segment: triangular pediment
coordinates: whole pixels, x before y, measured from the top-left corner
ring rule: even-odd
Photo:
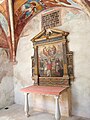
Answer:
[[[32,39],[32,42],[38,41],[44,39],[52,38],[55,37],[53,38],[57,37],[61,37],[59,36],[63,37],[61,36],[66,36],[70,33],[57,29],[46,29],[48,30],[43,30]]]

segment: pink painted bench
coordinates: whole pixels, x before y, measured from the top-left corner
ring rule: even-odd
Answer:
[[[44,95],[53,95],[55,99],[56,102],[54,103],[56,103],[55,108],[55,118],[56,120],[60,120],[61,116],[60,113],[59,102],[59,98],[61,94],[69,88],[68,86],[53,87],[51,86],[33,86],[35,85],[27,87],[21,89],[21,91],[25,93],[25,114],[28,118],[29,114],[28,115],[29,110],[28,97],[29,92],[30,93],[32,93]]]

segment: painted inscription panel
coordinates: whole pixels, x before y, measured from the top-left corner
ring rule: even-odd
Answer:
[[[61,11],[59,10],[54,10],[45,14],[42,14],[42,22],[41,20],[42,24],[42,29],[46,29],[54,27],[61,25],[61,13],[60,15]]]

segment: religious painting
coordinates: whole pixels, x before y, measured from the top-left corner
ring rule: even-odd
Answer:
[[[66,38],[69,33],[64,31],[52,28],[53,29],[49,29],[49,31],[45,30],[43,30],[32,39],[32,40],[34,47],[34,56],[32,58],[32,79],[34,80],[34,84],[37,85],[55,86],[65,85],[69,85],[70,84],[70,80],[73,79],[73,69],[72,52],[69,51],[68,47],[68,43],[67,38]]]
[[[38,52],[38,57],[39,71],[39,76],[42,77],[63,77],[63,52],[62,43],[57,43],[48,45],[40,46],[39,45]]]
[[[25,22],[23,21],[29,17],[31,17],[43,10],[45,10],[45,9],[58,6],[59,7],[65,7],[63,6],[69,7],[67,6],[72,7],[77,7],[78,9],[78,5],[74,2],[71,0],[66,1],[68,0],[22,0],[24,1],[20,0],[14,0],[14,12],[16,21],[20,20],[18,21],[21,22]]]
[[[14,8],[15,22],[15,26],[18,24],[20,24],[24,22],[26,21],[24,20],[26,20],[30,17],[34,16],[34,15],[42,10],[43,10],[43,8],[42,4],[39,3],[39,0],[33,0],[35,1],[31,0],[22,0],[24,1],[18,0],[20,1],[16,0],[14,2]],[[18,20],[19,23],[17,23]]]

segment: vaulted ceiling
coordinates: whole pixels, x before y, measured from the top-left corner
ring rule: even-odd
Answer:
[[[90,18],[90,0],[0,0],[0,47],[4,48],[8,48],[10,52],[10,54],[12,61],[15,61],[15,57],[17,45],[19,40],[19,37],[23,29],[27,23],[33,17],[40,12],[46,9],[53,7],[67,7],[76,8],[80,10],[83,10]]]

